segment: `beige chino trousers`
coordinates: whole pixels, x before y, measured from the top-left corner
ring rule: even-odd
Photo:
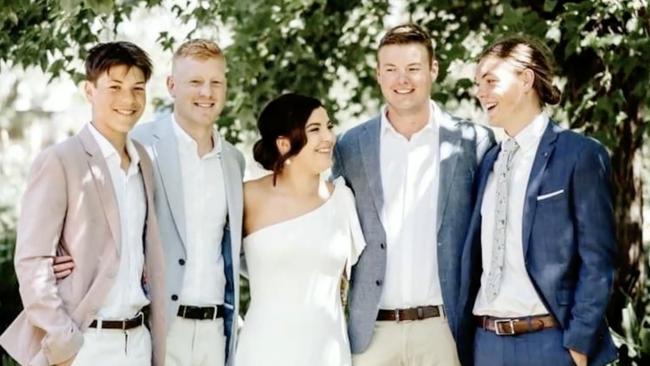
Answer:
[[[165,366],[223,366],[225,362],[225,345],[226,339],[224,333],[224,325],[223,318],[218,318],[214,320],[194,320],[178,317],[174,318],[167,336],[166,357]]]
[[[455,343],[448,324],[446,317],[442,316],[422,320],[406,321],[376,321],[373,336],[370,344],[366,351],[360,354],[353,355],[353,366],[460,366]]]
[[[82,347],[75,357],[72,366],[134,366],[151,365],[152,359],[152,350],[151,337],[148,329],[144,326],[140,326],[129,330],[112,329],[89,328],[83,332],[84,342]]]

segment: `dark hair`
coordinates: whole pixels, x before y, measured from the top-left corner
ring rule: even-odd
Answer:
[[[123,41],[113,42],[101,43],[91,48],[86,58],[85,63],[86,80],[95,83],[102,73],[108,72],[114,66],[124,65],[130,68],[135,67],[139,68],[143,73],[146,81],[148,81],[152,73],[153,68],[151,60],[146,52],[136,45],[130,42]]]
[[[261,138],[253,146],[253,158],[262,165],[265,169],[273,171],[273,181],[274,185],[277,176],[282,170],[287,159],[299,153],[307,141],[305,126],[313,111],[323,105],[320,101],[312,97],[291,93],[280,96],[268,103],[261,112],[257,125]],[[291,146],[289,151],[281,156],[275,141],[280,137],[288,138]]]
[[[406,24],[399,25],[390,29],[382,38],[378,48],[378,52],[383,46],[392,45],[420,44],[426,48],[430,65],[435,59],[435,55],[429,33],[419,26],[415,24],[408,23]]]
[[[535,77],[533,87],[539,98],[541,106],[548,104],[553,105],[558,104],[561,98],[561,92],[553,83],[554,71],[552,60],[551,52],[547,46],[541,42],[531,37],[517,35],[500,39],[491,45],[480,54],[479,61],[488,56],[494,56],[511,61],[514,65],[522,70],[529,69],[534,72]]]

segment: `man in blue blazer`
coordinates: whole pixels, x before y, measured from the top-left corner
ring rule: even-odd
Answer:
[[[430,98],[432,84],[436,78],[438,69],[429,35],[418,26],[408,24],[393,28],[383,37],[378,50],[377,76],[386,104],[379,115],[345,133],[335,146],[334,176],[342,176],[354,192],[360,221],[367,245],[358,262],[352,270],[350,286],[348,331],[355,366],[434,365],[455,365],[459,363],[454,338],[456,332],[461,249],[473,206],[472,185],[475,171],[485,151],[494,144],[493,135],[488,129],[450,115]]]
[[[479,101],[487,111],[491,125],[504,128],[507,138],[485,154],[477,179],[477,201],[463,252],[462,267],[461,305],[464,309],[461,331],[463,340],[474,340],[461,346],[469,354],[474,353],[474,365],[605,365],[617,357],[605,319],[605,312],[611,292],[615,252],[609,157],[606,150],[597,141],[560,127],[543,112],[543,105],[559,103],[560,92],[553,84],[548,51],[538,43],[525,38],[515,37],[499,41],[487,49],[481,56],[476,75]]]

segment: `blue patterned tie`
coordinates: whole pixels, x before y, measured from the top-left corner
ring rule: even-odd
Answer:
[[[505,260],[506,231],[507,225],[508,197],[512,167],[512,159],[519,146],[512,137],[503,142],[500,152],[494,166],[494,175],[496,179],[495,208],[495,221],[493,235],[493,242],[490,265],[490,269],[488,273],[486,291],[487,300],[491,302],[495,300],[498,294],[502,280]]]

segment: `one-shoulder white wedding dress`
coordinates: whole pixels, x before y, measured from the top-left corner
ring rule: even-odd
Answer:
[[[340,294],[340,285],[343,272],[349,274],[351,265],[355,263],[365,245],[359,223],[351,190],[338,178],[330,197],[318,208],[299,216],[261,229],[247,236],[243,241],[249,277],[251,300],[239,338],[236,357],[236,366],[351,366],[351,358]]]

